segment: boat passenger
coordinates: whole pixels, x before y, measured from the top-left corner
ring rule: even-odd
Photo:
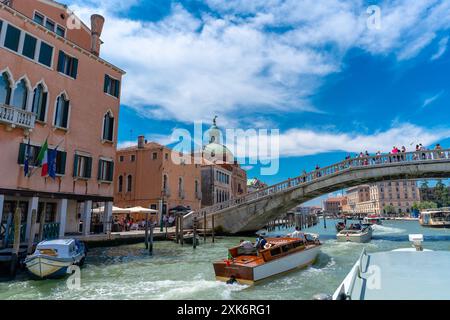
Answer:
[[[255,248],[251,242],[249,241],[244,240],[240,240],[240,248],[241,248],[243,252],[241,253],[250,255],[256,253]]]
[[[262,248],[263,250],[266,244],[267,244],[267,240],[265,240],[263,236],[260,236],[260,240],[259,243],[258,248],[262,250]]]
[[[296,227],[294,232],[291,235],[292,238],[304,238],[302,237],[302,233],[299,228],[299,227]]]

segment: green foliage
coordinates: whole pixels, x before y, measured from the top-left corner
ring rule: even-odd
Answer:
[[[415,202],[412,207],[413,210],[417,210],[434,209],[438,207],[436,203],[431,201],[424,201],[422,202]]]

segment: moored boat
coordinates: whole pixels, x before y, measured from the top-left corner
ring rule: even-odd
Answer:
[[[419,222],[423,227],[438,228],[450,228],[450,208],[441,208],[439,209],[430,209],[421,211],[420,215]]]
[[[414,248],[402,248],[386,252],[379,252],[367,254],[364,250],[348,274],[332,296],[332,300],[447,300],[450,295],[450,251],[433,251],[422,248],[423,235],[410,235],[409,239],[414,243]]]
[[[339,232],[345,229],[346,228],[346,224],[343,222],[338,222],[335,227],[336,227],[336,231]]]
[[[371,226],[369,225],[365,225],[363,226],[359,224],[357,224],[350,226],[350,227],[340,231],[337,235],[337,241],[340,242],[350,242],[363,243],[370,242],[372,238],[372,234],[373,230]]]
[[[310,265],[315,261],[320,251],[321,245],[317,235],[306,234],[302,234],[298,237],[294,238],[289,237],[281,238],[266,238],[267,243],[263,250],[251,249],[245,248],[241,246],[234,247],[229,249],[229,260],[218,261],[213,264],[217,281],[224,281],[229,283],[236,282],[243,284],[251,285],[275,275]]]
[[[46,278],[54,278],[63,277],[67,272],[67,268],[72,265],[82,266],[84,262],[86,254],[86,249],[83,243],[74,239],[60,239],[58,240],[43,241],[38,244],[34,253],[25,259],[25,264],[28,271],[36,277],[43,279]]]

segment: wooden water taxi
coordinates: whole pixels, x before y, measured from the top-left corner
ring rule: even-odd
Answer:
[[[238,246],[229,249],[229,259],[213,263],[217,280],[230,283],[237,282],[241,284],[252,285],[260,281],[275,275],[299,268],[305,267],[314,263],[319,253],[321,245],[317,235],[303,234],[298,238],[292,238],[288,237],[282,238],[266,238],[267,243],[264,249],[260,250],[255,249],[251,250]]]
[[[442,208],[438,209],[433,209],[425,210],[421,211],[420,215],[419,222],[423,227],[440,228],[450,228],[450,208]]]
[[[364,217],[363,222],[363,224],[372,225],[380,225],[382,224],[381,220],[382,221],[381,217],[375,215],[372,215]]]

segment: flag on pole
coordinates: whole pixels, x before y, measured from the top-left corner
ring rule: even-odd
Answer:
[[[56,179],[56,162],[57,152],[57,148],[53,149],[55,150],[49,150],[48,153],[48,176],[52,178],[52,179]]]
[[[25,150],[26,150],[25,153],[24,170],[24,176],[27,177],[28,177],[30,172],[29,171],[29,167],[30,153],[31,149],[30,142],[30,137],[28,140],[28,143]]]
[[[42,168],[41,175],[43,177],[47,176],[48,172],[48,145],[47,138],[44,143],[41,147],[40,151],[37,158],[37,163],[40,163]]]

